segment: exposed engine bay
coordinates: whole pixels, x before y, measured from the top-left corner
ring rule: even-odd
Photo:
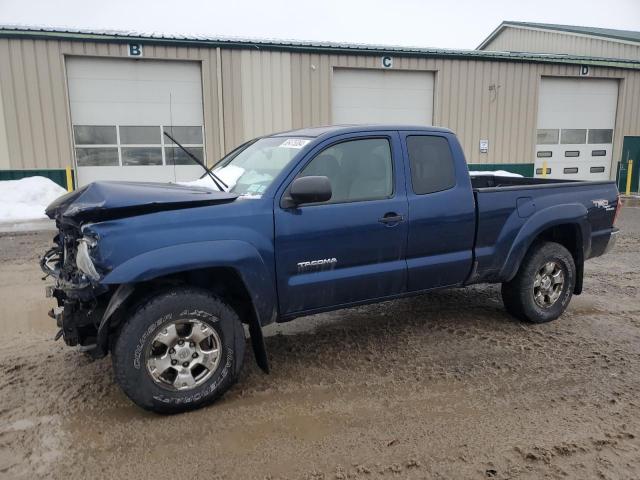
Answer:
[[[60,330],[55,338],[62,336],[67,344],[71,346],[79,345],[83,349],[90,351],[95,350],[98,327],[106,305],[107,296],[103,295],[110,288],[97,282],[99,275],[89,256],[90,242],[76,227],[64,226],[53,239],[54,246],[43,255],[40,264],[46,279],[49,275],[55,279],[55,284],[47,288],[47,296],[55,298],[58,306],[52,309],[48,314],[55,319]]]

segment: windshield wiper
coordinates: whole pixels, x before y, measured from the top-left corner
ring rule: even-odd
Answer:
[[[223,192],[228,188],[228,185],[214,173],[209,169],[206,166],[203,162],[190,152],[169,134],[168,132],[164,131],[164,135],[166,136],[181,149],[195,162],[204,169],[206,173],[210,176],[212,180],[218,189]]]

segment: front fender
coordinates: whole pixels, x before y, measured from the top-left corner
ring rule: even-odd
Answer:
[[[580,230],[582,241],[583,255],[590,249],[591,227],[587,219],[587,210],[583,204],[565,204],[548,207],[535,213],[524,223],[513,242],[498,277],[503,281],[509,281],[515,276],[524,257],[530,246],[542,232],[557,225],[568,224],[576,225]]]
[[[224,267],[236,270],[245,284],[252,299],[258,321],[263,325],[270,322],[275,313],[276,303],[276,293],[273,279],[262,257],[256,248],[247,242],[235,240],[218,240],[187,243],[180,244],[148,251],[132,258],[119,265],[103,278],[102,283],[109,285],[129,284],[147,281],[175,273],[213,267]]]

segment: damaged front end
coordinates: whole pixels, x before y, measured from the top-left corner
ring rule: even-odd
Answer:
[[[40,264],[46,279],[49,275],[55,279],[55,284],[47,288],[47,296],[55,298],[58,306],[49,311],[60,329],[57,338],[61,336],[68,345],[76,346],[97,358],[108,354],[109,335],[116,329],[120,319],[117,313],[124,302],[132,294],[133,286],[129,284],[112,285],[103,281],[114,267],[114,257],[121,251],[97,232],[105,232],[105,225],[115,221],[167,211],[220,204],[234,201],[239,196],[233,193],[214,191],[206,188],[168,184],[133,182],[95,182],[60,197],[47,207],[46,215],[55,220],[59,231],[54,240],[54,246],[43,255]]]
[[[99,327],[109,300],[109,287],[100,283],[101,274],[95,266],[90,252],[96,245],[97,239],[83,234],[79,227],[68,225],[59,225],[59,232],[54,238],[54,246],[43,255],[40,265],[45,274],[55,279],[56,284],[46,287],[46,296],[56,298],[57,304],[48,314],[55,319],[59,330],[56,339],[63,337],[66,344],[70,346],[76,346],[96,357],[104,356],[106,352],[98,338]]]

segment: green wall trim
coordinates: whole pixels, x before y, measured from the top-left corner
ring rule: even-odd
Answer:
[[[50,179],[65,189],[67,188],[66,181],[66,173],[65,169],[35,169],[31,170],[0,170],[0,181],[7,180],[18,180],[26,177],[37,176],[42,176]],[[72,176],[75,173],[72,169]]]
[[[525,177],[534,177],[534,163],[519,163],[517,164],[468,164],[469,171],[489,171],[502,170],[522,175]]]

